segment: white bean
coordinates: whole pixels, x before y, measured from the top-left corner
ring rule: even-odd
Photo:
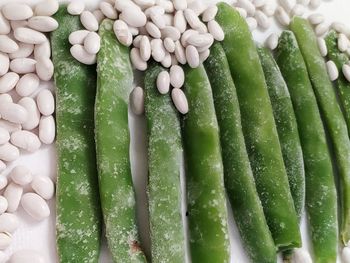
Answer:
[[[165,51],[162,40],[158,39],[153,39],[151,42],[151,46],[152,56],[155,61],[160,62],[164,59],[165,53]]]
[[[238,11],[241,17],[246,18],[247,16],[247,11],[245,9],[238,7],[234,8],[237,10],[235,11]]]
[[[344,64],[342,68],[342,71],[344,76],[349,83],[350,81],[350,65],[346,64]]]
[[[319,24],[314,28],[316,29],[314,29],[317,36],[321,36],[325,34],[329,29],[329,24],[325,22]]]
[[[9,132],[5,129],[1,127],[0,128],[0,145],[8,142],[10,137],[10,136]]]
[[[19,41],[30,44],[40,44],[45,42],[46,40],[46,36],[42,33],[35,30],[28,28],[20,27],[14,30],[14,37]]]
[[[103,13],[102,14],[101,10],[97,9],[98,10],[95,10],[92,12],[99,24],[100,24],[105,17]]]
[[[57,0],[44,0],[36,5],[34,13],[39,16],[51,16],[57,12],[59,7]]]
[[[128,26],[129,32],[130,32],[132,36],[137,36],[139,33],[139,29],[136,27]]]
[[[0,127],[1,127],[7,130],[7,131],[11,133],[12,132],[19,130],[23,129],[22,128],[21,124],[13,123],[9,121],[2,119],[0,119]],[[3,93],[2,95],[4,95]]]
[[[156,0],[156,4],[159,6],[163,7],[166,13],[173,13],[174,11],[174,6],[172,1],[162,0]]]
[[[28,114],[27,115],[27,120],[22,125],[23,129],[30,130],[34,129],[35,128],[39,125],[40,117],[40,113],[37,106],[36,102],[32,98],[28,97],[23,97],[22,99],[18,101],[18,104],[24,107],[26,110]]]
[[[185,114],[188,112],[188,103],[187,99],[185,95],[181,89],[175,89],[177,88],[173,89],[172,90],[171,94],[172,100],[176,108],[180,113]]]
[[[271,50],[273,50],[277,48],[278,44],[278,35],[276,33],[272,33],[266,40],[265,43],[266,47],[270,49]]]
[[[148,61],[150,59],[151,55],[151,45],[148,37],[146,36],[142,36],[140,43],[140,53],[141,57],[144,61]]]
[[[3,233],[0,232],[0,250],[4,250],[11,244],[12,240],[12,236],[8,233],[7,232]]]
[[[142,88],[140,87],[135,87],[132,91],[130,95],[130,107],[134,114],[139,115],[143,114],[145,109],[144,108],[144,92]]]
[[[40,112],[42,114],[46,116],[52,115],[54,113],[55,105],[54,98],[51,91],[47,89],[42,89],[37,96],[37,105]]]
[[[340,33],[342,33],[348,36],[350,35],[350,28],[348,27],[343,23],[337,22],[333,22],[331,26],[334,30]]]
[[[162,61],[161,62],[162,66],[166,68],[169,68],[172,64],[172,60],[171,56],[169,52],[165,51],[165,55]]]
[[[208,22],[215,19],[215,17],[218,11],[218,9],[216,5],[211,5],[213,6],[208,7],[204,12],[202,16],[202,20],[205,22]]]
[[[28,21],[26,20],[19,20],[15,21],[10,21],[10,24],[13,31],[18,28],[21,27],[27,27],[28,25]]]
[[[107,18],[112,19],[114,20],[118,18],[118,14],[116,10],[110,3],[106,2],[101,2],[99,5],[99,7],[101,11]]]
[[[310,0],[310,2],[309,6],[314,9],[318,8],[320,6],[321,2],[321,0]]]
[[[273,16],[275,13],[275,8],[273,4],[270,1],[266,3],[261,9],[261,11],[262,11],[269,17]]]
[[[210,49],[208,49],[204,51],[199,53],[199,58],[201,63],[202,63],[209,57],[210,53]]]
[[[246,10],[248,15],[253,16],[254,14],[256,9],[253,3],[248,0],[238,0],[237,5],[237,6],[242,8]]]
[[[255,18],[253,17],[247,17],[246,20],[246,24],[247,22],[250,31],[254,31],[257,27],[257,22]]]
[[[11,2],[6,4],[2,7],[2,12],[5,17],[9,20],[24,20],[29,18],[33,16],[33,12],[30,6],[26,5],[28,4],[16,3]]]
[[[162,94],[167,94],[169,92],[170,84],[170,77],[168,71],[162,71],[162,72],[158,74],[156,83],[158,91]]]
[[[326,65],[328,74],[331,81],[333,81],[337,79],[339,75],[339,74],[338,70],[334,62],[330,60],[331,61],[327,61]]]
[[[5,53],[0,52],[0,76],[2,76],[8,72],[9,68],[9,56]]]
[[[185,32],[187,26],[187,22],[185,18],[184,14],[182,10],[180,10],[176,12],[174,16],[174,25],[178,30],[181,33]]]
[[[288,26],[290,23],[290,18],[286,11],[281,7],[279,5],[276,10],[276,18],[279,23],[283,26]]]
[[[73,45],[70,49],[70,52],[73,57],[80,62],[84,64],[91,65],[96,63],[96,55],[89,54],[84,48],[82,45],[76,44],[77,45]]]
[[[208,6],[203,2],[205,1],[198,0],[194,0],[192,1],[188,1],[188,8],[194,11],[197,16],[201,15],[207,8]]]
[[[9,263],[44,263],[46,262],[44,258],[39,252],[31,250],[19,250],[12,254],[12,255],[9,261]]]
[[[218,41],[222,41],[224,38],[224,33],[220,25],[214,20],[208,22],[208,28],[209,32],[213,37],[214,39]],[[264,24],[264,26],[260,25],[265,28],[266,28]],[[258,12],[255,13],[258,14]],[[266,15],[265,17],[267,18]],[[261,14],[263,14],[262,12]]]
[[[310,0],[298,0],[296,1],[304,6],[308,6],[310,2]]]
[[[85,3],[83,1],[79,0],[76,0],[72,1],[68,4],[67,9],[68,13],[72,15],[79,15],[84,11],[85,7]]]
[[[152,22],[147,22],[145,27],[149,35],[156,39],[159,39],[161,36],[161,32],[157,26]]]
[[[20,124],[24,123],[27,120],[28,114],[25,108],[17,104],[13,103],[5,103],[0,105],[0,114],[4,120],[7,120],[11,122]]]
[[[2,196],[0,196],[0,215],[4,213],[6,211],[8,207],[8,203],[6,198]]]
[[[296,2],[295,0],[279,0],[279,4],[289,13],[292,9],[295,6]]]
[[[133,46],[137,48],[140,48],[140,44],[141,40],[144,35],[139,35],[135,37],[133,41]]]
[[[154,6],[155,4],[155,0],[134,0],[135,3],[143,9],[148,8],[146,7]]]
[[[258,8],[262,7],[266,4],[266,0],[254,0],[252,1],[255,7]]]
[[[18,49],[19,48],[17,43],[9,37],[6,35],[0,35],[0,52],[8,53],[12,53],[17,51]]]
[[[188,44],[188,38],[192,37],[193,35],[197,35],[199,34],[198,31],[191,29],[186,30],[182,35],[181,38],[181,43],[183,47],[186,47]]]
[[[174,6],[175,10],[185,10],[187,7],[187,1],[185,0],[174,0],[172,1]]]
[[[7,199],[8,203],[8,207],[7,211],[11,213],[15,212],[18,208],[23,192],[23,188],[13,182],[11,182],[6,188],[3,194],[3,196]],[[12,222],[16,220],[12,217],[12,220],[9,220],[9,221],[8,225],[2,227],[7,227],[8,229],[3,231],[9,232],[13,232],[14,231],[16,226],[16,222]],[[3,216],[7,214],[4,214],[0,216],[0,223],[1,223],[2,218],[4,221],[3,217],[7,218],[12,216]],[[0,231],[0,233],[2,229],[1,226],[3,224],[0,224]]]
[[[9,57],[10,59],[23,58],[29,57],[33,52],[34,48],[34,46],[33,44],[29,44],[21,42],[19,42],[18,45],[19,46],[18,50],[9,54]]]
[[[90,54],[97,54],[100,49],[100,36],[95,32],[90,32],[86,37],[84,40],[84,47],[86,51]]]
[[[13,72],[9,72],[7,73],[1,77],[0,78],[0,93],[5,93],[11,91],[16,85],[19,79],[19,75],[17,73]]]
[[[196,47],[201,47],[209,45],[212,45],[214,40],[213,36],[211,34],[205,33],[207,34],[193,34],[188,37],[187,42],[187,43]]]
[[[82,44],[84,43],[84,40],[89,33],[91,31],[85,30],[78,30],[73,32],[69,35],[68,40],[71,45]]]
[[[196,68],[198,67],[200,62],[199,59],[199,54],[197,50],[194,46],[190,45],[189,44],[186,48],[186,58],[188,65],[192,68]]]
[[[113,25],[113,29],[115,34],[117,38],[120,43],[126,46],[130,46],[132,42],[132,35],[129,30],[128,26],[124,21],[120,20],[116,20]]]
[[[27,193],[23,195],[21,200],[21,204],[23,208],[30,216],[39,221],[40,221],[46,218],[50,215],[50,210],[45,200],[37,194],[33,193]]]
[[[80,20],[82,24],[84,27],[85,28],[90,31],[97,31],[99,27],[98,22],[93,14],[89,11],[83,11],[80,16]]]
[[[128,8],[135,9],[136,9],[140,11],[141,10],[139,6],[135,4],[132,0],[116,0],[115,3],[115,8],[119,11],[121,12],[125,10],[126,9],[130,9]]]
[[[141,27],[146,25],[147,20],[146,16],[143,12],[136,8],[126,8],[128,9],[124,9],[120,15],[119,18],[124,21],[129,25],[135,27]]]
[[[21,186],[24,186],[31,183],[33,179],[32,173],[31,172],[27,167],[22,165],[15,166],[12,170],[9,175],[13,182]]]
[[[28,20],[28,26],[33,29],[42,32],[51,32],[57,29],[59,25],[58,24],[58,23],[54,18],[46,16],[34,16]]]
[[[178,62],[184,65],[185,63],[186,65],[186,57],[184,48],[181,44],[180,41],[176,41],[175,44],[175,56]]]
[[[0,190],[4,189],[7,185],[8,183],[7,177],[3,175],[0,175]]]
[[[170,26],[166,26],[161,30],[161,34],[163,39],[169,37],[167,38],[171,38],[174,42],[175,41],[179,40],[181,36],[180,32],[176,27]]]
[[[313,25],[317,25],[324,22],[325,20],[325,19],[324,15],[317,13],[313,13],[315,14],[311,14],[308,18],[309,22]]]
[[[344,247],[342,250],[341,256],[342,260],[343,263],[349,263],[350,261],[350,248],[348,247]]]
[[[292,261],[292,262],[296,262],[311,263],[313,262],[308,251],[302,248],[297,248],[293,250]]]
[[[305,9],[303,5],[299,4],[297,4],[292,8],[291,13],[292,18],[294,16],[301,16],[305,13]]]
[[[177,65],[175,65],[170,68],[170,81],[171,85],[175,88],[180,88],[183,86],[185,78],[183,68]]]
[[[34,57],[37,61],[40,57],[43,57],[50,58],[51,54],[51,48],[49,40],[47,40],[41,44],[35,45],[34,48]]]
[[[21,74],[25,74],[30,73],[35,71],[35,67],[37,62],[33,59],[29,58],[15,58],[17,59],[13,59],[10,63],[10,70],[11,70],[16,73]]]
[[[338,36],[337,45],[338,43],[338,48],[341,52],[345,52],[348,49],[350,44],[348,38],[342,33],[341,32]]]
[[[266,29],[270,27],[271,23],[271,21],[262,11],[258,10],[255,12],[255,16],[254,16],[258,24],[262,29]]]
[[[141,58],[140,51],[138,48],[132,48],[130,52],[130,58],[132,63],[135,68],[141,71],[145,71],[147,68],[147,63]]]
[[[5,163],[4,162],[0,160],[0,172],[4,171],[7,167]]]
[[[165,21],[163,17],[163,15],[157,14],[151,14],[150,19],[151,17],[152,22],[160,29],[162,29],[166,26]]]
[[[6,35],[10,33],[11,29],[9,21],[4,17],[1,11],[0,12],[0,35]]]
[[[10,140],[13,145],[16,146],[21,149],[25,150],[29,152],[34,152],[38,150],[41,146],[41,143],[37,135],[29,131],[23,130],[19,131],[16,131],[11,134],[11,138]]]
[[[0,94],[0,104],[7,103],[12,103],[13,101],[12,96],[7,93],[2,93],[4,94]]]
[[[173,53],[175,50],[175,42],[170,38],[165,38],[163,42],[163,44],[165,48],[169,53]]]
[[[42,116],[39,123],[39,138],[43,144],[52,144],[55,138],[55,132],[56,134],[55,127],[55,121],[52,115],[48,116]]]
[[[197,31],[202,34],[207,33],[208,33],[208,31],[207,27],[204,23],[200,22],[198,28],[196,28]]]
[[[29,73],[22,76],[17,83],[16,88],[16,90],[17,94],[23,97],[29,96],[30,95],[38,89],[40,82],[40,81],[36,74],[30,73]]]
[[[164,20],[166,25],[168,26],[172,26],[174,23],[174,16],[170,14],[164,14],[163,17]]]
[[[184,15],[187,22],[191,28],[196,29],[200,27],[201,22],[200,20],[193,10],[189,9],[185,9],[184,11]]]
[[[39,195],[44,199],[49,200],[53,198],[55,191],[55,187],[53,181],[47,176],[43,176],[37,175],[39,176],[35,176],[31,184],[32,189]]]

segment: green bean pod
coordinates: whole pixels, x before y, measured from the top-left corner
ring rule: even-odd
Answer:
[[[227,213],[224,184],[222,159],[221,154],[218,123],[216,118],[211,88],[209,81],[203,66],[201,64],[198,68],[194,69],[187,67],[185,70],[185,93],[188,100],[190,110],[188,114],[183,117],[183,125],[182,130],[185,155],[186,171],[187,196],[188,210],[190,250],[193,263],[211,263],[215,262],[226,263],[230,262],[230,250],[228,234]]]
[[[102,222],[99,202],[98,183],[95,154],[94,133],[94,104],[96,84],[96,67],[84,65],[75,60],[70,53],[70,45],[67,39],[70,33],[82,28],[78,17],[69,15],[66,10],[66,6],[62,5],[54,17],[60,25],[58,29],[51,33],[52,59],[55,67],[54,78],[56,89],[56,112],[57,134],[56,141],[58,161],[58,172],[56,196],[56,209],[57,217],[56,230],[57,246],[59,262],[72,262],[76,263],[85,262],[98,263]]]
[[[138,234],[136,220],[135,195],[133,187],[130,165],[129,154],[128,102],[130,91],[132,87],[133,79],[133,73],[129,57],[129,49],[118,42],[113,31],[113,21],[106,19],[100,24],[99,34],[101,38],[101,48],[98,54],[97,61],[97,92],[95,106],[95,134],[101,203],[106,230],[106,234],[109,248],[115,262],[146,262],[145,256],[141,250],[138,238]]]
[[[219,9],[216,19],[223,29],[225,33],[225,39],[221,42],[227,57],[231,73],[236,86],[239,104],[242,117],[242,126],[249,157],[259,196],[263,206],[266,219],[274,240],[276,246],[282,250],[301,246],[301,238],[298,225],[298,221],[289,187],[288,179],[284,165],[276,127],[273,116],[273,112],[266,85],[264,75],[252,37],[247,24],[237,11],[224,2],[217,5]]]
[[[335,183],[334,183],[332,163],[327,143],[326,136],[317,103],[308,74],[306,66],[294,35],[291,31],[284,31],[280,38],[276,53],[276,60],[288,87],[296,117],[304,159],[305,171],[306,195],[306,208],[308,215],[308,220],[314,255],[314,262],[319,263],[327,263],[336,262],[337,250],[337,207]]]
[[[234,217],[247,253],[253,263],[274,263],[277,261],[276,254],[276,248],[274,243],[266,221],[261,203],[258,195],[245,144],[241,123],[241,119],[236,90],[231,75],[226,56],[220,43],[216,43],[211,47],[210,54],[204,65],[212,87],[213,98],[220,131],[220,139],[221,143],[224,168],[224,178],[226,190],[232,207]]]
[[[182,197],[181,190],[180,171],[183,152],[182,147],[180,122],[178,114],[172,103],[169,95],[161,95],[156,88],[156,81],[158,74],[164,70],[162,67],[153,64],[146,72],[144,83],[145,91],[145,107],[147,123],[148,137],[148,163],[149,171],[148,190],[150,225],[152,262],[177,263],[185,262],[185,241],[181,205]]]
[[[328,76],[326,66],[323,58],[319,52],[315,34],[307,20],[299,17],[295,17],[290,26],[296,37],[306,64],[313,88],[328,132],[330,137],[337,165],[337,169],[339,174],[339,189],[338,196],[341,209],[340,224],[340,233],[343,243],[346,244],[350,239],[350,143],[348,131],[346,123],[338,102],[333,86]]]

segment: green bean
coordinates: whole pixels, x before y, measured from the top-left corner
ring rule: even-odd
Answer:
[[[139,245],[136,221],[135,198],[130,168],[129,151],[128,104],[128,99],[133,80],[133,73],[129,58],[129,49],[121,44],[117,41],[113,31],[113,21],[106,19],[100,24],[99,34],[101,38],[101,48],[98,54],[97,63],[97,91],[95,107],[95,131],[101,203],[106,229],[106,234],[109,247],[115,262],[146,262],[145,257]]]
[[[193,69],[186,67],[185,72],[185,93],[188,100],[190,110],[188,114],[184,116],[182,129],[185,155],[186,167],[188,215],[190,234],[190,246],[192,262],[197,263],[229,262],[230,256],[230,251],[228,235],[227,212],[224,184],[222,159],[220,150],[219,131],[213,101],[210,83],[202,65],[197,68]]]
[[[152,262],[159,262],[180,263],[185,262],[185,241],[181,207],[181,191],[180,170],[183,152],[182,147],[180,121],[176,110],[171,102],[170,96],[161,95],[157,90],[156,85],[156,80],[158,75],[163,69],[159,66],[153,64],[147,71],[145,77],[145,106],[148,134],[148,162],[149,170],[148,191],[152,256]]]
[[[100,210],[95,152],[93,115],[96,83],[96,67],[84,65],[78,62],[70,55],[68,37],[71,32],[82,28],[78,17],[69,15],[66,10],[66,6],[62,5],[54,17],[61,26],[51,34],[52,57],[55,68],[54,77],[56,88],[56,110],[57,136],[56,140],[58,160],[57,201],[56,207],[57,213],[57,245],[59,262],[98,262],[102,223]]]
[[[316,99],[309,78],[306,66],[293,33],[289,31],[284,31],[280,38],[276,53],[276,59],[289,90],[295,112],[304,159],[305,169],[306,197],[306,204],[313,248],[316,263],[335,262],[337,253],[337,215],[336,192],[333,174],[332,163],[327,144],[325,131],[322,122]]]
[[[315,33],[307,20],[299,17],[295,17],[290,26],[296,37],[306,64],[313,88],[328,132],[332,143],[339,174],[339,193],[338,193],[341,210],[341,215],[340,220],[341,226],[340,230],[341,238],[345,245],[350,239],[350,139],[349,141],[347,126],[338,103],[334,89],[328,76],[325,63],[318,49]]]
[[[232,208],[234,217],[247,253],[252,262],[261,263],[267,262],[276,263],[276,249],[264,215],[262,206],[258,196],[244,140],[241,124],[241,119],[236,90],[231,75],[226,56],[219,42],[215,43],[210,50],[210,55],[204,64],[212,87],[213,98],[220,131],[220,139],[221,143],[224,168],[224,179],[227,192]]]
[[[216,19],[223,29],[225,33],[225,38],[222,43],[224,49],[229,63],[231,73],[236,86],[239,104],[242,117],[242,126],[249,157],[256,183],[258,193],[264,209],[265,216],[276,246],[282,250],[290,248],[301,246],[301,239],[298,225],[298,221],[289,187],[288,179],[284,165],[271,105],[265,81],[263,72],[255,46],[251,34],[245,21],[234,9],[227,4],[220,2],[218,13]]]

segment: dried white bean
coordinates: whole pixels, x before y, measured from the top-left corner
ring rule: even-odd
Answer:
[[[218,9],[216,5],[211,5],[213,6],[208,7],[204,12],[202,16],[202,20],[205,22],[208,22],[215,19],[215,17],[218,11]]]
[[[4,250],[10,245],[12,241],[12,237],[9,233],[5,232],[6,233],[0,233],[0,250]]]
[[[220,25],[214,20],[208,22],[208,28],[209,32],[213,37],[214,39],[218,41],[222,41],[224,38],[224,33]],[[264,28],[266,28],[266,25],[264,25]],[[256,14],[258,13],[257,11]],[[265,15],[264,16],[267,18]]]
[[[188,37],[187,42],[187,43],[196,47],[201,47],[209,45],[212,45],[214,40],[213,36],[211,34],[205,33],[207,34],[193,34]]]
[[[172,26],[174,23],[174,16],[170,14],[166,14],[162,16],[164,17],[163,18],[164,20],[166,25],[168,26]]]
[[[208,49],[204,51],[199,53],[199,58],[201,63],[203,62],[209,57],[210,53],[210,49]]]
[[[186,47],[188,44],[188,38],[192,37],[192,36],[200,34],[198,32],[198,31],[191,29],[189,29],[187,30],[182,34],[181,39],[181,45],[182,43],[183,47]]]
[[[59,7],[57,0],[45,0],[36,5],[34,13],[39,16],[51,16],[57,12]]]
[[[83,44],[84,42],[84,40],[89,33],[89,31],[87,30],[79,30],[72,32],[69,36],[68,40],[71,45],[79,44]]]
[[[58,27],[58,23],[54,18],[46,16],[34,16],[28,20],[28,26],[33,29],[42,32],[51,32],[57,29]]]
[[[159,6],[154,6],[147,8],[144,12],[144,13],[146,16],[147,17],[151,17],[151,15],[164,15],[165,13],[165,11],[163,7]]]
[[[255,18],[253,17],[247,17],[246,20],[246,24],[247,22],[250,31],[254,31],[257,27],[257,22]]]
[[[42,115],[47,116],[51,115],[54,113],[55,105],[54,98],[51,91],[47,89],[42,89],[37,96],[37,105],[39,110]]]
[[[289,13],[292,9],[295,6],[296,2],[295,0],[279,0],[279,4]]]
[[[39,252],[31,250],[20,250],[18,251],[17,251],[13,254],[12,255],[9,261],[9,263],[44,263],[46,262],[44,258]]]
[[[40,113],[37,106],[36,102],[32,98],[28,97],[23,97],[22,99],[18,101],[18,104],[25,108],[27,112],[27,121],[22,124],[22,128],[27,130],[31,130],[35,128],[39,125],[40,117]]]
[[[241,17],[246,18],[247,16],[247,11],[245,9],[238,7],[234,8],[238,11]]]
[[[5,175],[0,175],[0,190],[4,189],[6,187],[8,183],[7,177],[3,176]]]
[[[37,31],[29,28],[20,27],[14,30],[14,37],[19,41],[30,44],[40,44],[45,42],[47,38],[46,37],[43,33]]]
[[[102,14],[101,10],[97,10],[99,9],[95,10],[92,12],[99,24],[100,24],[105,17],[103,13]]]
[[[11,213],[15,212],[18,208],[23,192],[23,188],[13,182],[11,182],[6,188],[3,194],[3,196],[7,199],[8,203],[8,207],[7,211]],[[16,226],[16,222],[12,222],[16,220],[12,217],[12,221],[10,217],[10,219],[8,224],[4,226],[1,223],[0,226],[0,232],[6,231],[7,232],[11,232],[11,233],[15,230]],[[0,215],[0,224],[2,220],[12,216],[5,216],[3,216],[7,214]],[[2,229],[6,227],[8,229]]]
[[[147,68],[147,63],[141,58],[140,51],[138,48],[132,48],[130,52],[130,58],[132,63],[135,68],[141,71],[145,71]]]
[[[13,123],[9,121],[2,119],[0,119],[0,127],[4,128],[10,132],[10,133],[18,130],[21,130],[22,128],[21,124]]]
[[[200,27],[201,22],[200,20],[193,10],[189,9],[185,9],[184,12],[184,16],[187,22],[191,28],[196,29]]]
[[[172,99],[173,102],[176,108],[180,113],[185,114],[188,112],[188,103],[187,99],[185,95],[181,89],[172,89],[171,95]]]
[[[170,86],[170,77],[168,71],[162,71],[162,72],[158,74],[156,82],[158,91],[162,94],[167,94],[169,92]]]
[[[116,10],[110,3],[106,2],[101,2],[99,5],[99,7],[101,11],[107,18],[112,19],[114,20],[118,18],[118,14]]]
[[[33,44],[29,44],[21,42],[19,42],[18,45],[19,47],[17,51],[9,54],[9,57],[10,59],[23,58],[29,57],[33,52],[34,48],[34,46]]]
[[[126,46],[130,46],[132,42],[132,35],[129,30],[128,26],[124,21],[120,20],[116,20],[113,25],[113,29],[115,34],[117,38],[120,43]]]
[[[142,88],[140,87],[135,87],[132,91],[130,95],[130,107],[134,114],[139,115],[143,114],[144,112],[144,92]]]
[[[157,26],[152,22],[147,22],[145,28],[146,26],[146,29],[149,35],[156,39],[159,39],[161,36],[161,32]]]
[[[141,40],[144,35],[139,35],[135,37],[133,41],[133,46],[137,48],[140,48],[140,44]]]
[[[167,38],[171,38],[174,41],[176,41],[180,39],[181,35],[180,31],[175,27],[171,26],[166,26],[161,30],[161,34],[163,39],[169,37]]]
[[[342,250],[341,259],[342,257],[342,262],[345,263],[350,263],[350,248],[348,247],[344,247]]]
[[[201,15],[207,8],[208,6],[203,2],[205,1],[198,0],[194,0],[192,1],[188,1],[188,8],[192,10],[196,13],[197,16]]]
[[[172,1],[174,6],[175,10],[185,10],[187,7],[187,1],[185,0],[174,0]]]
[[[27,27],[28,25],[28,21],[26,20],[19,20],[15,21],[10,21],[10,24],[13,31],[18,28],[21,27]]]
[[[208,33],[208,31],[207,26],[203,23],[201,21],[198,27],[199,28],[196,28],[197,31],[202,34]]]
[[[31,172],[27,167],[22,165],[17,165],[19,166],[14,167],[10,173],[9,175],[13,182],[17,184],[17,185],[24,186],[31,183],[33,179],[32,173]]]
[[[17,83],[16,88],[16,90],[17,94],[23,97],[29,96],[30,95],[38,89],[40,82],[40,81],[36,74],[30,73],[29,73],[22,76]]]
[[[333,81],[337,79],[339,75],[339,74],[338,70],[334,62],[330,60],[331,61],[327,61],[326,65],[328,74],[331,81]]]
[[[52,144],[55,138],[55,121],[52,115],[48,116],[42,116],[40,120],[39,127],[39,138],[43,144]]]
[[[5,94],[0,94],[0,104],[7,103],[12,103],[13,101],[12,96],[7,93],[3,93]]]
[[[342,33],[346,35],[350,35],[350,28],[348,27],[343,23],[337,22],[333,22],[331,26],[334,30],[340,33]]]
[[[174,25],[179,31],[181,33],[185,32],[187,25],[187,23],[184,14],[182,10],[180,10],[176,12],[174,16]]]
[[[175,42],[170,38],[165,38],[163,42],[163,44],[165,48],[169,53],[173,53],[175,50]]]
[[[40,221],[46,218],[50,215],[50,210],[45,200],[37,194],[33,193],[28,193],[24,194],[21,200],[21,204],[23,208],[30,216],[39,221]]]
[[[181,44],[180,41],[176,41],[175,44],[175,55],[178,62],[184,65],[185,63],[186,65],[186,57],[184,48]]]
[[[90,31],[97,31],[99,26],[98,23],[98,22],[93,14],[89,11],[83,11],[80,16],[80,20],[82,24],[84,27],[85,28]]]
[[[152,21],[159,29],[163,29],[166,26],[165,21],[163,17],[163,15],[157,14],[152,14],[150,17]]]
[[[304,6],[308,6],[310,2],[310,0],[297,0],[298,3],[303,5]]]
[[[259,26],[263,29],[266,29],[270,27],[271,23],[270,17],[269,19],[262,11],[258,10],[256,11],[254,16],[257,22],[258,26]]]
[[[321,0],[310,0],[310,2],[309,6],[314,9],[318,8],[320,6],[321,2]]]
[[[9,37],[6,35],[0,35],[0,52],[8,53],[12,53],[17,51],[18,49],[19,48],[17,43]]]
[[[9,20],[24,20],[29,18],[33,16],[33,12],[30,6],[26,5],[28,4],[10,2],[10,3],[5,4],[2,8],[2,12],[5,17]]]
[[[313,262],[308,251],[302,248],[297,248],[293,250],[292,261],[292,262],[296,262],[311,263]]]
[[[151,55],[151,45],[148,37],[146,36],[142,36],[140,43],[140,54],[141,58],[145,61],[148,61],[150,59]]]
[[[350,65],[346,64],[344,64],[342,68],[342,71],[344,76],[349,83],[350,81]]]
[[[148,7],[154,6],[155,4],[155,0],[134,0],[135,3],[143,9],[147,8]]]
[[[197,50],[194,46],[190,45],[189,44],[186,48],[186,59],[189,66],[193,68],[197,68],[198,67],[200,62],[199,58],[199,54]]]
[[[322,23],[326,20],[325,19],[324,15],[317,13],[313,14],[311,14],[308,18],[309,22],[313,25],[317,25]]]
[[[152,40],[151,41],[151,46],[152,56],[155,61],[160,62],[164,59],[165,53],[165,51],[162,40],[158,39],[154,39]]]
[[[38,150],[41,146],[41,143],[37,135],[29,131],[23,130],[19,131],[16,131],[11,134],[11,138],[10,140],[13,145],[21,149],[25,150],[29,152],[34,152]]]
[[[349,48],[350,44],[348,38],[342,33],[341,32],[338,36],[337,45],[338,43],[338,49],[342,52],[344,52]]]
[[[31,184],[32,189],[45,200],[49,200],[53,198],[55,191],[55,187],[53,181],[47,176],[35,176]]]
[[[162,61],[161,62],[162,66],[166,68],[169,68],[172,64],[172,60],[171,56],[169,52],[165,51],[165,55]]]
[[[10,136],[9,132],[5,129],[1,127],[0,128],[0,145],[8,142],[10,137]]]
[[[159,6],[163,7],[166,13],[173,13],[174,11],[174,6],[172,1],[164,0],[156,0],[156,4]]]
[[[0,172],[4,171],[7,167],[5,163],[4,162],[0,160]]]
[[[329,24],[325,22],[319,24],[314,28],[316,29],[314,29],[317,36],[321,36],[325,34],[329,29]]]
[[[255,7],[258,8],[259,8],[265,5],[266,4],[266,0],[254,0],[252,1]]]
[[[89,54],[84,48],[82,45],[76,44],[77,45],[73,45],[70,49],[70,52],[73,57],[80,62],[84,64],[91,65],[96,63],[96,55]]]
[[[141,10],[139,6],[135,4],[132,0],[116,0],[115,3],[115,8],[120,12],[124,11],[126,9],[136,9],[140,11]]]
[[[286,11],[281,7],[279,5],[276,9],[276,15],[275,13],[277,21],[283,26],[288,26],[290,23],[290,18]]]
[[[0,76],[2,76],[8,72],[9,68],[9,56],[5,53],[0,52]]]
[[[86,37],[84,40],[84,47],[86,51],[90,54],[97,54],[100,49],[100,36],[95,32],[90,32]]]
[[[10,70],[11,70],[16,73],[21,74],[25,74],[30,73],[35,71],[35,66],[37,62],[33,59],[29,58],[15,58],[17,59],[13,59],[10,63]]]
[[[129,25],[135,27],[141,27],[146,25],[147,20],[146,16],[143,12],[136,8],[126,8],[128,9],[124,9],[120,15],[119,18],[124,21]]]
[[[9,21],[4,17],[1,11],[0,12],[0,35],[6,35],[10,33],[11,29]]]
[[[85,7],[85,3],[83,1],[79,0],[76,0],[72,1],[68,4],[67,9],[68,13],[72,15],[79,15],[84,11]]]
[[[34,58],[37,60],[39,60],[40,57],[50,58],[51,54],[51,49],[50,42],[47,40],[41,44],[35,45],[34,48]]]
[[[4,213],[6,211],[8,207],[8,203],[6,198],[2,196],[0,196],[0,215]]]
[[[170,68],[170,81],[171,85],[175,88],[180,88],[183,86],[185,78],[183,68],[177,65],[175,65]]]
[[[297,4],[292,8],[291,13],[291,17],[296,16],[301,16],[305,13],[305,9],[303,5],[299,4]]]
[[[272,33],[266,40],[265,43],[266,47],[270,49],[270,50],[274,50],[277,47],[278,43],[278,38],[279,38],[277,34],[276,33]]]
[[[268,2],[260,9],[269,17],[273,16],[275,13],[275,9],[274,5],[270,2]]]
[[[1,77],[0,78],[0,93],[4,93],[8,92],[13,89],[16,85],[19,79],[19,75],[17,73],[13,72],[9,72],[7,73]]]
[[[248,15],[253,16],[256,10],[256,9],[253,3],[248,0],[238,0],[237,5],[237,6],[242,8],[246,10]]]

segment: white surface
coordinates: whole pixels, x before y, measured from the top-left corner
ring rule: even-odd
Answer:
[[[11,245],[5,252],[6,255],[10,255],[15,251],[21,249],[31,249],[39,251],[43,254],[47,263],[53,263],[57,262],[55,243],[55,203],[52,199],[49,203],[51,210],[51,217],[39,223],[35,221],[25,214],[21,207],[17,213],[21,219],[21,223],[20,227],[14,235],[14,241]],[[141,237],[147,253],[149,253],[149,243],[147,239],[147,231],[148,225],[145,187],[147,172],[146,155],[145,120],[141,117],[136,117],[130,114],[131,142],[132,170],[137,194],[138,208],[138,215],[141,228]],[[11,168],[16,164],[22,164],[26,165],[36,174],[48,175],[52,178],[56,178],[56,158],[55,151],[53,146],[46,147],[34,154],[22,154],[21,158],[10,166],[4,173],[6,175]],[[331,1],[325,1],[317,11],[325,14],[327,18],[327,22],[339,21],[350,25],[350,15],[349,17],[350,4],[349,0],[335,0]],[[230,210],[230,230],[232,258],[231,262],[235,262],[242,263],[249,262],[245,254],[241,244],[238,232],[232,220],[232,214]],[[264,32],[257,31],[253,33],[256,40],[262,42],[272,32],[278,32],[281,30],[276,24],[268,30]],[[112,261],[104,244],[101,255],[101,262],[106,263]],[[32,4],[39,2],[38,0],[0,0],[0,6],[7,2],[26,2]],[[303,220],[302,227],[304,246],[307,247],[306,236],[305,220]],[[89,8],[95,7],[98,0],[85,0]],[[53,83],[44,83],[51,87]],[[315,10],[310,10],[307,12],[315,12]],[[218,2],[208,0],[211,2]]]

